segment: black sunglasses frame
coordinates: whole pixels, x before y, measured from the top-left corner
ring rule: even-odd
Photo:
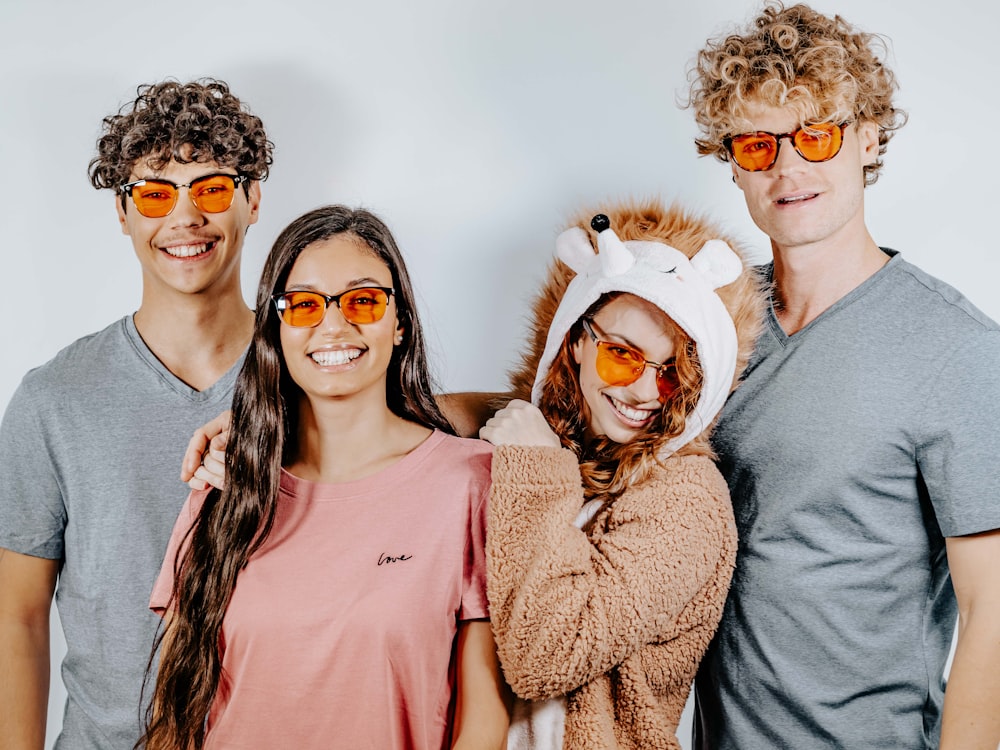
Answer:
[[[332,302],[336,305],[338,310],[343,314],[340,302],[342,297],[356,291],[373,290],[379,290],[386,294],[387,298],[386,304],[394,296],[395,290],[390,287],[372,286],[368,285],[345,290],[335,295],[328,295],[311,290],[295,290],[272,294],[271,299],[278,314],[279,321],[293,328],[313,328],[321,324]],[[314,294],[324,300],[323,314],[317,322],[311,326],[295,326],[284,320],[283,314],[288,305],[287,296],[302,293]],[[345,320],[351,321],[345,315]],[[355,325],[366,325],[359,323]],[[374,322],[379,322],[380,318]]]
[[[126,209],[126,197],[132,197],[132,192],[135,187],[147,184],[161,184],[171,186],[175,192],[174,202],[169,211],[161,217],[147,217],[136,205],[136,209],[139,213],[147,218],[163,218],[170,215],[176,206],[179,198],[179,188],[188,187],[190,198],[190,191],[193,186],[201,181],[222,176],[230,178],[233,182],[234,195],[238,186],[243,185],[245,193],[249,198],[249,188],[252,178],[246,175],[217,172],[200,176],[185,184],[178,184],[166,179],[156,178],[145,178],[120,185],[117,191],[121,194],[122,210]],[[207,213],[221,213],[231,207],[232,202],[223,211]],[[201,211],[205,210],[197,206],[192,196],[191,201]]]

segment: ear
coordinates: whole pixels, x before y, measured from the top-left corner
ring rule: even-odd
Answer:
[[[732,180],[740,190],[743,190],[740,180],[742,170],[731,160],[730,158],[728,162],[731,169],[732,176]]]
[[[867,166],[875,163],[878,158],[879,152],[879,130],[878,126],[874,121],[858,121],[856,127],[860,150],[863,164]]]
[[[585,336],[580,336],[571,346],[571,353],[575,363],[579,366],[582,362],[583,350]]]
[[[250,184],[247,193],[247,197],[249,210],[248,215],[248,226],[256,223],[259,216],[259,208],[261,197],[260,181],[254,179]]]
[[[402,344],[406,331],[405,327],[397,314],[396,321],[396,327],[394,333],[394,345],[399,346]]]
[[[126,214],[123,206],[122,195],[116,192],[114,197],[117,216],[121,227],[122,233],[128,237],[130,234]]]

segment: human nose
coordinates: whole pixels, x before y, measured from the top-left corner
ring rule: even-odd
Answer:
[[[188,186],[179,186],[176,188],[178,193],[174,208],[170,214],[171,223],[177,226],[191,226],[204,224],[207,220],[204,214],[195,204]]]
[[[657,381],[658,369],[654,365],[646,364],[642,373],[638,379],[630,387],[631,391],[640,403],[649,403],[659,400],[659,389]]]
[[[777,152],[775,158],[775,162],[772,168],[775,173],[779,174],[803,169],[808,162],[799,154],[795,146],[792,134],[781,134],[777,140]],[[783,144],[783,140],[788,142]]]
[[[339,306],[337,301],[331,300],[326,303],[326,308],[324,312],[323,318],[318,326],[321,330],[336,333],[344,329],[350,328],[351,325],[344,316]]]

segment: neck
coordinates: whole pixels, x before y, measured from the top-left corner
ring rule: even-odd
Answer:
[[[382,392],[379,398],[364,399],[362,394],[339,398],[318,398],[301,396],[298,406],[298,426],[295,447],[285,467],[294,475],[314,482],[335,483],[351,481],[370,476],[394,463],[418,446],[431,433],[430,429],[402,418],[390,411]]]
[[[889,260],[865,229],[863,236],[848,244],[821,243],[784,249],[772,242],[774,258],[774,306],[776,316],[784,331],[790,335],[805,327],[830,307],[878,271]]]
[[[245,304],[240,290],[238,286],[229,290],[202,295],[173,295],[168,297],[144,295],[142,304],[134,316],[136,328],[146,344],[161,362],[178,378],[197,390],[203,390],[214,383],[231,368],[248,345],[253,332],[254,314]]]

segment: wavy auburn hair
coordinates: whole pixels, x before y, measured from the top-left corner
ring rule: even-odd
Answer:
[[[226,489],[210,491],[174,562],[174,588],[167,608],[170,615],[166,628],[159,633],[153,651],[162,647],[159,673],[146,719],[146,733],[136,746],[160,750],[196,750],[204,747],[206,718],[216,694],[225,684],[219,647],[222,623],[239,574],[270,534],[276,513],[281,465],[297,433],[297,400],[301,393],[288,374],[280,343],[279,320],[270,296],[281,291],[296,260],[306,247],[337,235],[351,236],[386,264],[391,271],[397,315],[403,331],[404,343],[395,347],[388,366],[386,394],[388,408],[397,415],[424,426],[454,433],[434,400],[422,329],[416,313],[413,289],[399,249],[385,223],[367,211],[336,205],[316,209],[294,220],[278,237],[265,263],[257,296],[254,334],[235,388],[230,438],[226,456]]]
[[[864,168],[866,186],[876,182],[890,138],[906,123],[906,113],[892,105],[898,85],[893,72],[883,63],[888,47],[883,37],[856,29],[838,15],[828,17],[801,3],[787,8],[779,2],[769,2],[748,27],[721,38],[709,39],[687,73],[691,85],[685,105],[692,108],[702,136],[695,141],[699,153],[728,161],[724,138],[753,129],[747,114],[754,106],[789,107],[798,115],[800,124],[819,122],[871,121],[879,127],[879,159]]]
[[[644,480],[657,462],[660,450],[667,441],[683,432],[688,417],[694,410],[701,394],[703,375],[694,341],[663,312],[662,319],[664,332],[673,338],[675,348],[675,362],[679,384],[675,393],[644,431],[627,443],[619,443],[602,436],[591,440],[585,439],[589,421],[589,413],[580,384],[580,367],[572,355],[572,347],[586,335],[581,321],[591,318],[613,300],[626,294],[622,292],[611,292],[601,296],[568,331],[543,383],[539,407],[563,445],[579,456],[586,500],[596,497],[616,497],[632,485]],[[707,443],[693,442],[679,448],[676,455],[695,454],[712,455]]]

